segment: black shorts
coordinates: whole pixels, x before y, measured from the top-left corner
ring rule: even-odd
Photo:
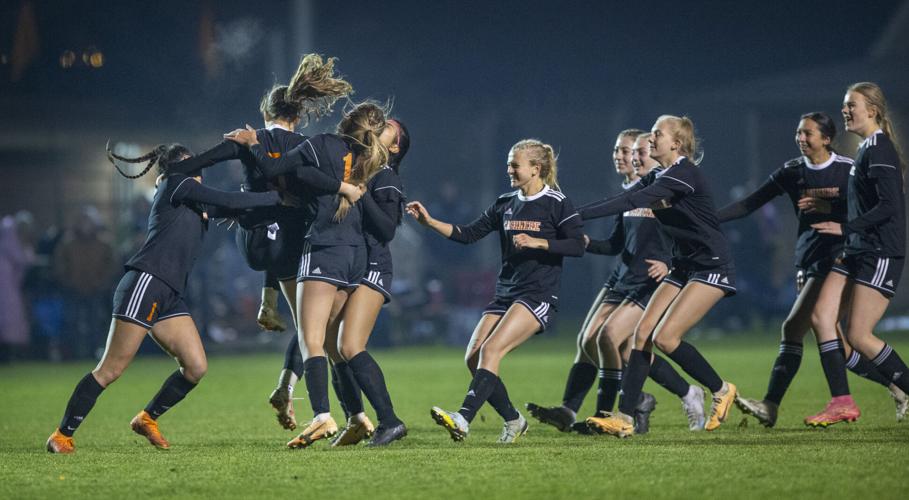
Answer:
[[[603,287],[607,289],[606,293],[601,303],[604,304],[618,304],[622,303],[625,299],[625,294],[616,290],[612,287]]]
[[[382,294],[385,298],[385,305],[391,301],[391,289],[393,274],[390,266],[384,266],[377,263],[368,263],[365,275],[361,278],[360,283],[373,289]]]
[[[306,227],[305,221],[299,221],[279,220],[270,224],[247,228],[241,227],[237,230],[236,237],[237,245],[247,264],[253,270],[270,272],[280,281],[290,280],[296,277],[305,241]]]
[[[130,269],[121,279],[114,294],[113,303],[113,317],[125,321],[151,328],[156,322],[176,316],[190,316],[189,310],[182,297],[169,286],[159,279],[148,273]]]
[[[843,275],[855,282],[876,289],[889,299],[893,297],[900,280],[905,258],[899,257],[879,257],[872,254],[865,253],[863,254],[845,254],[838,258],[833,266],[832,271]]]
[[[358,287],[366,272],[366,248],[362,246],[315,246],[305,242],[297,276],[297,282],[310,281],[322,281],[334,284],[340,288]]]
[[[735,280],[735,269],[732,265],[728,265],[706,270],[691,270],[680,268],[673,268],[663,281],[683,289],[688,282],[693,281],[701,282],[721,290],[728,296],[732,296],[736,293]]]
[[[516,299],[507,299],[499,297],[495,297],[483,310],[483,314],[504,315],[513,304],[520,304],[528,309],[535,317],[541,326],[540,330],[536,333],[542,333],[553,319],[557,310],[548,303],[525,297],[521,297]]]
[[[806,267],[797,267],[796,280],[796,290],[800,292],[809,278],[815,278],[821,281],[829,274],[834,264],[835,258],[830,258],[828,259],[823,259],[815,262]]]
[[[659,284],[656,280],[650,279],[643,283],[628,285],[620,283],[616,286],[616,292],[624,295],[624,298],[638,306],[642,309],[646,309],[648,303]]]

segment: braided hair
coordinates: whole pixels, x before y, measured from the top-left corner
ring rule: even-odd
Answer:
[[[115,154],[110,147],[110,140],[106,146],[106,151],[108,159],[122,176],[129,179],[137,179],[143,176],[157,164],[159,174],[166,173],[168,166],[186,156],[192,156],[192,152],[184,146],[176,143],[168,145],[162,144],[157,146],[150,152],[135,158],[130,158]],[[118,160],[127,163],[139,163],[148,162],[145,168],[137,174],[127,174],[117,163]]]

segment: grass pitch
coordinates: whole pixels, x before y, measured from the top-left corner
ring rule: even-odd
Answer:
[[[68,497],[304,497],[389,498],[412,497],[455,498],[588,498],[636,495],[641,498],[906,498],[909,488],[909,422],[895,423],[893,402],[884,388],[850,375],[850,385],[864,414],[857,424],[840,424],[825,430],[804,428],[800,420],[824,407],[828,394],[816,353],[807,341],[801,371],[786,398],[776,429],[764,429],[734,408],[728,422],[715,433],[689,432],[677,399],[649,381],[646,389],[659,399],[649,434],[624,440],[564,434],[532,420],[529,434],[510,447],[495,444],[502,421],[485,405],[464,443],[454,443],[428,416],[432,404],[456,410],[469,381],[460,350],[443,348],[404,349],[374,353],[385,372],[398,413],[409,427],[409,437],[385,449],[350,448],[333,450],[321,442],[306,450],[287,450],[283,444],[295,435],[278,427],[267,401],[282,363],[281,354],[212,358],[206,380],[182,403],[160,419],[162,431],[172,444],[171,451],[160,452],[129,430],[128,422],[157,391],[175,365],[166,358],[140,358],[102,397],[76,435],[77,453],[59,457],[44,452],[44,441],[58,423],[71,390],[92,364],[21,364],[0,368],[0,498]],[[558,404],[573,355],[573,338],[538,338],[505,359],[502,375],[515,403]],[[762,398],[777,345],[775,334],[756,340],[694,341],[723,376],[737,384],[745,396]],[[307,401],[296,401],[299,420],[311,416]],[[909,342],[887,339],[905,355],[909,354]],[[591,391],[581,416],[592,413],[595,393]],[[340,408],[333,402],[335,419],[341,422]]]

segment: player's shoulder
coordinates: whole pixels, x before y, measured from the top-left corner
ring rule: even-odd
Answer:
[[[805,160],[803,156],[801,156],[788,160],[784,163],[782,167],[784,171],[789,170],[793,170],[791,171],[797,170],[806,166]]]

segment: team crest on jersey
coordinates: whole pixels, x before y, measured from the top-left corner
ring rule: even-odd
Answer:
[[[630,210],[623,213],[623,216],[628,217],[632,217],[653,218],[655,217],[652,210],[649,208],[635,208],[637,209]]]
[[[526,231],[539,232],[541,229],[541,222],[539,221],[506,220],[504,223],[504,229],[512,231]]]
[[[825,188],[807,188],[801,190],[801,197],[810,197],[828,199],[834,199],[840,196],[840,187],[827,187]]]

